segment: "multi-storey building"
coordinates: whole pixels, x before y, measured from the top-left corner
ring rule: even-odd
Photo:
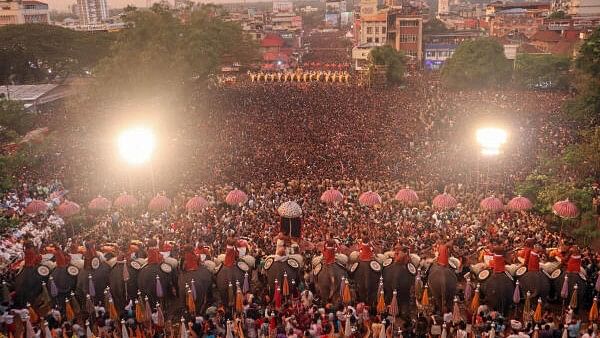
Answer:
[[[387,14],[385,13],[381,13],[373,15],[366,15],[361,18],[360,40],[359,38],[360,45],[371,44],[376,46],[380,46],[386,44],[387,40]]]
[[[79,18],[80,24],[85,25],[96,24],[101,23],[109,18],[109,14],[107,0],[77,0],[77,5],[79,12]]]
[[[407,55],[413,58],[418,62],[423,61],[422,43],[423,45],[423,20],[420,16],[412,14],[405,14],[401,11],[390,11],[388,14],[388,29],[387,42],[397,50],[403,52]]]
[[[0,26],[4,25],[15,24],[36,23],[49,24],[49,9],[48,4],[39,1],[31,0],[25,0],[21,1],[0,1]]]

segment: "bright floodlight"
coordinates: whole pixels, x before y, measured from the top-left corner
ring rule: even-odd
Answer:
[[[136,127],[124,131],[119,135],[118,142],[119,153],[124,160],[131,164],[138,165],[146,162],[150,159],[155,148],[155,137],[152,130],[144,127]]]
[[[481,128],[477,130],[476,135],[477,142],[481,145],[482,149],[482,154],[487,155],[496,155],[500,153],[500,148],[507,140],[507,133],[505,130],[498,128]]]

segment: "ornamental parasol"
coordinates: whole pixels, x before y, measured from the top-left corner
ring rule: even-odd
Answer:
[[[148,210],[149,210],[153,212],[162,212],[168,210],[171,205],[171,203],[170,199],[165,196],[159,194],[153,198],[152,199],[149,203],[148,206]]]
[[[28,214],[36,214],[45,212],[48,208],[48,204],[46,202],[39,200],[32,200],[27,206],[24,211]]]
[[[134,196],[124,193],[115,199],[114,204],[113,202],[114,207],[123,209],[128,208],[132,208],[136,206],[138,202],[136,198]]]
[[[455,207],[456,207],[457,203],[456,199],[454,197],[447,193],[443,193],[443,194],[438,195],[433,199],[432,204],[435,209],[443,210],[447,209],[451,209]]]
[[[480,202],[480,208],[485,211],[494,212],[498,212],[503,210],[504,206],[501,200],[493,196],[491,196],[484,199]]]
[[[533,206],[532,202],[528,199],[519,195],[519,196],[515,197],[509,201],[507,205],[508,209],[512,210],[513,211],[521,211],[530,210]]]
[[[279,214],[281,217],[290,218],[298,218],[302,216],[302,210],[300,206],[294,201],[288,201],[283,203],[279,206],[277,210]]]
[[[225,200],[228,205],[232,206],[244,204],[248,199],[247,195],[243,191],[236,189],[234,189],[228,193]]]
[[[399,190],[395,196],[395,199],[405,205],[413,205],[417,203],[419,199],[417,193],[413,190],[411,189],[407,186],[406,188]]]
[[[321,195],[321,196],[320,200],[325,203],[331,204],[338,203],[343,201],[343,197],[342,193],[338,190],[331,188],[327,190]]]
[[[573,203],[567,199],[565,200],[556,202],[552,207],[553,213],[562,218],[568,219],[571,218],[576,218],[579,213],[577,206]]]
[[[109,209],[111,205],[111,201],[106,198],[101,196],[98,196],[90,201],[88,205],[88,209],[96,211],[105,211]]]
[[[79,205],[73,202],[69,201],[65,201],[59,205],[56,211],[58,215],[64,218],[73,216],[79,213],[80,209]]]
[[[383,202],[379,194],[375,192],[371,191],[369,191],[362,193],[359,197],[359,203],[363,206],[368,206],[370,207],[374,206],[379,205]]]
[[[191,213],[198,212],[200,212],[209,206],[209,204],[207,200],[201,196],[195,195],[194,197],[190,198],[186,204],[186,210]]]

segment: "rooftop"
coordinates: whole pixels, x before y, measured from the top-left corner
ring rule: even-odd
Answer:
[[[18,85],[0,86],[0,93],[7,95],[7,89],[11,100],[22,101],[35,101],[52,90],[59,86],[56,84],[42,84],[38,85]]]

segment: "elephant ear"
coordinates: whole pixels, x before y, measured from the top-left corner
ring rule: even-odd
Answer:
[[[272,257],[268,257],[265,261],[263,268],[266,270],[269,270],[273,263],[274,262],[274,258]]]

